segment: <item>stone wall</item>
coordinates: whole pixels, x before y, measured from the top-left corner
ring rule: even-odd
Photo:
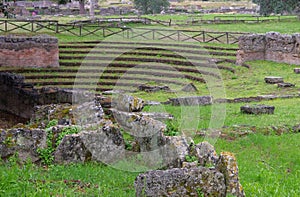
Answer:
[[[39,90],[34,88],[31,84],[24,83],[24,77],[22,76],[9,73],[0,73],[0,92],[3,94],[0,94],[0,110],[9,112],[23,118],[30,119],[33,113],[34,106],[39,105],[43,105],[53,103],[72,103],[72,93],[71,91],[55,88],[43,88]]]
[[[58,39],[54,37],[51,37],[47,35],[42,35],[30,37],[24,36],[8,36],[0,36],[0,66],[4,66],[27,67],[59,67],[59,58]]]
[[[237,64],[241,64],[246,61],[257,60],[269,60],[277,62],[282,62],[284,63],[300,65],[300,34],[294,34],[290,35],[282,34],[274,32],[270,32],[265,34],[254,34],[241,36],[239,39],[239,49],[237,53]]]

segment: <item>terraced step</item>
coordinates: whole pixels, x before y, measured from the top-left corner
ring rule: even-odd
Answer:
[[[98,91],[110,90],[116,88],[127,90],[137,89],[136,87],[148,81],[154,81],[161,84],[168,84],[183,87],[188,81],[197,84],[205,84],[205,76],[210,76],[220,79],[218,69],[225,70],[234,73],[235,69],[234,66],[237,48],[229,47],[203,46],[198,44],[188,43],[163,43],[155,42],[151,43],[145,42],[133,44],[130,42],[95,42],[82,42],[60,43],[60,68],[6,68],[0,67],[0,71],[5,71],[19,73],[26,77],[26,82],[29,82],[38,87],[50,86],[73,89],[74,87],[84,89],[92,89]]]

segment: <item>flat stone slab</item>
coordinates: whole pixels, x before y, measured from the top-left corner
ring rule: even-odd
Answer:
[[[164,196],[198,196],[198,193],[200,190],[203,196],[212,196],[219,197],[226,196],[226,187],[225,182],[224,175],[215,169],[210,169],[202,167],[197,168],[193,168],[189,169],[185,168],[175,168],[168,170],[163,171],[163,170],[148,171],[148,172],[141,174],[136,178],[135,183],[136,196],[138,197],[149,196],[147,197]]]
[[[244,105],[246,106],[241,106],[240,110],[241,110],[242,113],[251,114],[274,114],[275,107],[274,106],[262,105]]]
[[[294,68],[294,72],[297,74],[300,74],[300,68]]]
[[[166,91],[171,91],[171,89],[167,86],[154,86],[143,84],[144,85],[139,85],[138,88],[140,91],[151,92]]]
[[[279,83],[276,85],[280,88],[294,87],[295,85],[296,84],[288,83]]]
[[[207,105],[212,104],[212,97],[210,96],[193,96],[191,97],[185,97],[173,98],[169,98],[169,102],[170,101],[172,105],[177,106],[181,105],[188,106],[203,105]]]
[[[264,79],[266,83],[273,84],[283,83],[284,82],[282,77],[270,76],[266,76],[268,77],[264,77],[266,78]]]

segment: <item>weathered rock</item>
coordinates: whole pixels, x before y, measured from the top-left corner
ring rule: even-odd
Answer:
[[[72,120],[73,116],[71,112],[72,112],[72,107],[70,104],[66,103],[67,104],[56,104],[42,105],[38,105],[34,107],[34,112],[31,119],[31,123],[38,123],[40,128],[45,128],[50,120],[57,119],[60,123],[61,125],[63,122],[67,123],[72,124]]]
[[[182,136],[166,136],[166,144],[164,148],[162,149],[161,150],[161,154],[164,160],[164,164],[169,168],[179,168],[183,167],[183,162],[184,162],[187,155],[189,155],[189,144],[186,138]]]
[[[242,113],[251,114],[273,114],[275,109],[275,107],[274,106],[262,105],[254,105],[248,106],[250,105],[244,105],[246,106],[241,106],[241,108],[240,108]]]
[[[87,149],[84,144],[79,134],[73,134],[71,135],[66,135],[61,142],[54,153],[54,162],[57,163],[61,164],[62,163],[66,164],[71,163],[80,163],[85,162],[91,160],[91,154]]]
[[[190,147],[190,151],[190,155],[196,156],[198,159],[198,164],[202,166],[214,166],[219,158],[213,146],[207,142],[201,142],[193,147]],[[191,148],[193,149],[192,151]]]
[[[153,112],[139,112],[138,114],[142,116],[148,117],[153,119],[161,121],[167,120],[171,120],[175,117],[172,115],[167,113]]]
[[[226,189],[225,182],[223,174],[214,169],[200,167],[198,168],[193,168],[189,169],[185,168],[174,168],[169,170],[161,171],[163,170],[149,171],[140,175],[136,178],[135,183],[136,196],[139,197],[146,196],[150,197],[163,196],[201,196],[201,194],[207,197],[209,196],[224,197],[226,196]]]
[[[34,129],[36,130],[20,129],[13,129],[6,131],[2,130],[0,136],[0,147],[1,159],[7,159],[11,156],[17,153],[20,161],[25,161],[29,158],[32,162],[36,162],[40,159],[38,153],[37,154],[37,149],[46,147],[46,133],[44,130]]]
[[[169,98],[170,101],[172,105],[176,106],[181,105],[189,106],[202,105],[207,105],[212,104],[212,97],[210,96],[194,96],[190,97],[185,97],[173,98]]]
[[[59,60],[58,39],[47,35],[42,35],[30,37],[8,35],[10,36],[0,36],[0,66],[28,67],[59,67]]]
[[[293,87],[295,86],[295,84],[289,83],[279,83],[276,85],[280,88]]]
[[[145,152],[158,149],[158,147],[159,147],[165,144],[165,139],[163,135],[163,131],[166,129],[166,125],[163,123],[157,120],[155,120],[146,116],[139,115],[134,113],[121,112],[116,110],[112,110],[114,119],[120,126],[122,128],[133,136],[137,142],[140,148],[140,152]]]
[[[196,87],[193,83],[190,83],[186,85],[182,88],[182,91],[187,92],[197,92],[198,91]]]
[[[297,74],[300,74],[300,68],[294,68],[294,72]]]
[[[170,91],[170,88],[167,86],[154,86],[148,85],[142,84],[144,85],[139,85],[138,88],[140,91],[151,92],[166,91]]]
[[[283,83],[284,82],[282,77],[270,76],[266,77],[264,78],[266,79],[264,79],[266,83],[273,84]]]
[[[245,195],[244,191],[239,181],[239,179],[238,172],[239,174],[237,162],[235,157],[232,153],[226,152],[222,152],[218,161],[216,169],[220,171],[224,175],[227,189],[227,193],[239,197],[244,197]]]
[[[145,104],[145,106],[154,106],[161,105],[161,103],[156,101],[146,101]]]
[[[293,132],[300,132],[300,124],[298,124],[293,127]]]
[[[113,163],[113,162],[121,160],[124,156],[125,152],[125,143],[122,135],[119,129],[115,126],[111,124],[107,124],[102,127],[103,128],[96,130],[98,131],[82,131],[79,135],[84,145],[91,154],[92,160],[94,160],[105,163]]]
[[[144,106],[144,101],[141,99],[133,96],[122,94],[116,95],[113,99],[112,107],[117,109],[121,111],[128,112],[137,112],[142,111],[142,110]]]
[[[84,128],[87,128],[93,126],[99,125],[104,116],[104,112],[100,104],[100,103],[95,100],[94,101],[88,102],[83,103],[79,105],[73,107],[72,112],[74,118],[75,124],[79,125]]]

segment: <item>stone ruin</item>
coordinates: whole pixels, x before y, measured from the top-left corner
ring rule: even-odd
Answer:
[[[244,196],[244,192],[239,181],[237,163],[235,157],[230,153],[216,154],[214,147],[207,142],[196,144],[189,138],[182,136],[165,136],[167,126],[162,120],[172,119],[171,115],[163,113],[157,113],[141,112],[146,102],[139,98],[119,93],[109,100],[100,95],[87,102],[77,103],[75,99],[90,98],[89,93],[70,91],[52,88],[45,88],[41,90],[35,89],[32,85],[24,83],[24,77],[7,73],[0,73],[0,90],[7,93],[0,96],[0,110],[10,111],[17,115],[27,117],[32,114],[30,126],[22,125],[12,129],[0,130],[0,151],[1,159],[6,160],[17,153],[20,162],[29,160],[38,164],[42,162],[39,152],[40,149],[53,148],[53,159],[55,163],[62,164],[95,161],[113,165],[133,155],[140,154],[145,158],[145,164],[148,169],[161,169],[153,170],[140,174],[135,181],[136,196],[157,196],[158,194],[168,196],[213,196],[225,196],[229,194],[236,196]],[[58,144],[58,139],[65,129],[74,126],[80,128],[78,133],[65,135]],[[58,124],[50,127],[45,126],[53,119],[58,119]],[[126,141],[124,137],[124,130],[133,137],[131,141]],[[194,161],[189,161],[187,157],[193,157]],[[162,162],[160,166],[156,166],[157,161]],[[212,99],[204,97],[206,102]],[[110,108],[105,110],[102,105]],[[49,143],[49,136],[52,136]],[[128,150],[128,146],[133,148]]]
[[[30,125],[12,129],[0,130],[0,149],[1,159],[5,160],[16,153],[21,162],[29,159],[33,162],[41,163],[38,150],[50,147],[54,148],[53,157],[55,163],[64,164],[92,161],[96,161],[108,164],[113,164],[133,154],[142,154],[146,159],[146,164],[151,166],[157,159],[161,159],[164,165],[158,170],[152,170],[141,174],[135,179],[136,196],[156,196],[160,194],[168,196],[184,195],[195,196],[202,194],[206,196],[225,196],[229,193],[236,196],[245,196],[239,181],[237,163],[233,155],[229,153],[221,153],[219,157],[212,146],[205,141],[195,145],[191,139],[181,136],[165,136],[166,125],[161,121],[172,117],[165,114],[157,114],[141,112],[145,104],[143,100],[132,96],[120,94],[107,106],[114,108],[104,110],[101,106],[101,102],[108,102],[104,99],[96,96],[92,101],[73,105],[67,102],[60,104],[50,104],[45,101],[57,101],[63,90],[58,90],[39,95],[38,91],[29,87],[35,94],[29,93],[22,89],[23,78],[12,78],[12,74],[3,74],[1,85],[4,80],[7,86],[8,81],[13,84],[19,84],[18,91],[22,93],[17,98],[23,96],[28,102],[33,95],[34,101],[43,100],[44,105],[34,105],[34,113]],[[79,133],[65,135],[59,144],[55,143],[65,127],[77,126],[81,129]],[[123,129],[133,136],[133,141],[126,142],[123,135]],[[49,128],[45,127],[51,119],[58,119],[58,124]],[[48,132],[52,132],[51,146],[47,142]],[[196,158],[193,162],[187,160],[187,155]],[[132,150],[128,151],[125,146],[131,144]],[[66,94],[66,99],[70,101],[70,94]]]
[[[263,114],[274,114],[275,107],[273,106],[266,105],[260,104],[258,105],[249,105],[241,106],[240,109],[242,113],[251,114],[256,114],[254,115]]]
[[[265,34],[254,34],[244,35],[239,38],[239,49],[237,53],[237,58],[236,63],[240,65],[245,62],[253,60],[267,60],[284,63],[300,65],[300,34],[296,33],[291,35],[282,34],[274,32],[269,32]]]
[[[26,67],[59,67],[59,58],[58,39],[47,35],[42,35],[30,37],[24,36],[16,36],[11,35],[7,36],[0,36],[0,66]]]
[[[54,103],[72,103],[72,91],[70,90],[54,88],[47,87],[40,89],[34,88],[32,84],[26,83],[24,81],[25,78],[22,76],[9,73],[4,73],[0,72],[0,92],[6,92],[0,95],[0,110],[6,111],[13,114],[26,119],[30,119],[34,111],[34,107],[37,105],[44,105]]]
[[[21,161],[25,161],[29,159],[34,162],[41,162],[38,153],[38,149],[47,148],[47,132],[50,130],[53,134],[52,145],[55,150],[53,153],[55,163],[63,164],[94,161],[110,164],[114,163],[125,158],[128,153],[125,140],[123,136],[122,130],[125,129],[134,135],[133,148],[130,153],[147,153],[147,164],[154,160],[161,157],[166,165],[162,166],[165,170],[152,170],[139,174],[135,181],[136,196],[202,196],[225,196],[229,194],[236,196],[246,196],[239,181],[237,163],[235,157],[230,153],[223,153],[217,155],[213,146],[207,142],[203,142],[196,144],[182,136],[165,136],[164,132],[166,125],[162,122],[142,114],[140,111],[143,107],[142,100],[134,97],[121,95],[119,99],[126,107],[119,108],[120,104],[115,109],[111,109],[114,115],[112,119],[106,119],[100,104],[95,101],[75,106],[68,104],[53,104],[40,106],[36,106],[35,111],[35,115],[32,121],[38,120],[39,124],[37,129],[21,128],[1,130],[0,137],[0,148],[1,158],[5,160],[16,153]],[[76,134],[65,135],[59,145],[53,143],[64,128],[72,125],[81,125],[81,131]],[[41,124],[42,120],[48,121],[55,117],[59,117],[58,125],[50,127],[46,133],[45,124]],[[89,112],[84,116],[84,120],[76,119],[76,113],[82,114],[85,111]],[[187,161],[187,156],[195,157],[195,161]],[[87,123],[92,121],[92,125]],[[157,152],[158,149],[158,154],[151,152]],[[133,108],[136,112],[132,112]]]

